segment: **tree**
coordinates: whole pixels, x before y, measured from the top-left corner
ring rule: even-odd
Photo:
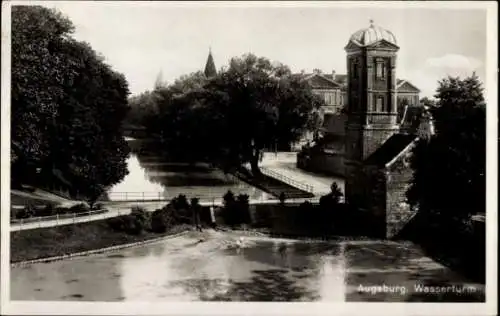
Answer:
[[[239,58],[231,59],[229,68],[212,79],[205,87],[205,102],[211,121],[216,128],[212,129],[213,134],[211,138],[217,150],[218,156],[228,168],[249,163],[255,176],[261,174],[258,165],[264,148],[269,148],[277,142],[296,142],[305,131],[312,128],[312,122],[316,122],[317,118],[313,111],[322,105],[321,100],[315,95],[302,77],[292,75],[289,68],[279,63],[273,63],[265,58],[249,54]]]
[[[422,214],[436,215],[444,221],[462,222],[467,219],[471,214],[485,211],[485,172],[486,150],[486,116],[483,89],[477,76],[473,75],[464,79],[449,77],[440,81],[436,96],[437,102],[433,112],[435,123],[436,134],[427,140],[421,140],[415,148],[411,163],[414,170],[413,180],[407,194],[410,204],[418,209]]]
[[[122,135],[122,124],[127,112],[128,85],[123,75],[115,72],[104,62],[104,58],[96,53],[87,43],[77,41],[70,36],[73,30],[72,22],[54,10],[38,6],[14,6],[12,10],[12,167],[12,178],[19,183],[32,183],[36,168],[40,170],[41,185],[53,187],[55,170],[68,180],[70,192],[79,193],[89,198],[91,204],[109,186],[121,180],[128,173],[125,162],[129,149]]]

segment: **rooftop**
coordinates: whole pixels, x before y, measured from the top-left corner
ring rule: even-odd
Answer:
[[[394,134],[381,146],[365,160],[365,164],[369,165],[373,165],[383,167],[400,153],[417,138],[415,135],[407,134]]]
[[[385,29],[375,25],[374,24],[373,20],[370,21],[370,27],[366,28],[360,30],[351,35],[349,42],[353,42],[355,44],[359,46],[368,46],[378,42],[384,40],[392,44],[397,46],[397,42],[395,37],[393,33]]]

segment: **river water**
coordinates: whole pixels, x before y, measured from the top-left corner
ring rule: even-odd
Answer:
[[[484,285],[470,282],[427,257],[415,245],[383,241],[311,242],[245,236],[239,244],[240,234],[206,231],[202,233],[195,232],[144,246],[97,255],[53,262],[36,264],[11,269],[11,300],[84,301],[138,301],[149,302],[172,301],[324,301],[329,302],[356,301],[484,301]],[[445,286],[451,289],[443,293],[429,293],[435,286]]]
[[[205,165],[192,165],[177,163],[167,163],[157,154],[149,149],[145,151],[144,141],[127,138],[132,151],[127,160],[127,165],[129,173],[121,182],[113,186],[108,192],[109,199],[113,201],[122,200],[133,200],[170,199],[184,193],[189,198],[196,197],[203,201],[219,200],[229,190],[236,194],[248,194],[251,199],[257,199],[261,200],[270,198],[268,194],[242,181],[231,175],[225,174],[219,170]]]

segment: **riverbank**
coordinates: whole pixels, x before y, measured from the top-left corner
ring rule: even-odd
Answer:
[[[110,228],[106,220],[95,221],[76,224],[11,232],[10,239],[11,248],[10,251],[10,259],[11,263],[15,263],[44,258],[55,257],[95,250],[116,246],[148,241],[163,237],[165,237],[188,230],[192,226],[186,225],[179,225],[175,226],[166,233],[160,234],[145,231],[139,235],[133,235],[115,231]]]

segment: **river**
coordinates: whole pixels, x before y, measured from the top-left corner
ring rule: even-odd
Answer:
[[[30,265],[11,269],[11,300],[62,301],[153,302],[178,301],[321,301],[328,302],[381,301],[395,302],[412,301],[441,302],[468,301],[484,302],[484,285],[470,282],[427,257],[415,245],[385,241],[305,242],[291,240],[244,236],[241,246],[237,246],[238,233],[210,231],[201,233],[191,232],[186,235],[139,247],[91,256]],[[446,292],[429,293],[435,286],[456,287]],[[205,242],[199,242],[200,237],[204,238]]]
[[[145,150],[144,141],[130,138],[126,138],[132,150],[127,160],[128,174],[122,181],[108,190],[108,196],[110,200],[164,199],[170,199],[184,193],[189,198],[197,197],[201,200],[219,200],[229,189],[235,194],[247,194],[252,199],[269,199],[268,194],[238,179],[215,168],[200,164],[192,165],[177,163],[170,163],[163,161],[161,156],[151,150]]]

